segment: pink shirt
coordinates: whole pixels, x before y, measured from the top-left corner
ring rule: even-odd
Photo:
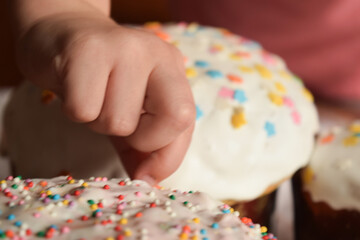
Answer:
[[[360,1],[355,0],[233,0],[172,0],[173,13],[176,20],[185,21],[195,21],[201,24],[223,27],[241,35],[260,42],[266,49],[279,55],[285,59],[290,69],[304,80],[307,86],[318,96],[340,100],[349,100],[353,99],[360,100]]]

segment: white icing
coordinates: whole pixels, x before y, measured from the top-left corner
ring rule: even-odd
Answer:
[[[44,239],[44,237],[36,237],[38,233],[48,234],[49,228],[53,225],[54,230],[51,236],[45,237],[52,239],[117,239],[117,235],[124,236],[127,232],[132,234],[123,238],[128,240],[149,239],[192,239],[195,235],[199,240],[206,237],[210,240],[214,239],[233,240],[262,240],[261,228],[258,224],[243,224],[235,213],[227,212],[230,208],[202,193],[197,192],[193,193],[153,188],[143,181],[133,181],[120,186],[121,179],[106,180],[99,178],[94,181],[86,180],[87,186],[82,188],[82,184],[75,180],[72,184],[65,176],[52,179],[39,179],[20,181],[15,182],[14,179],[3,180],[0,192],[0,237],[4,234],[8,234],[9,229],[13,234],[12,239]],[[190,210],[190,204],[196,206],[196,210]],[[94,216],[94,211],[99,211],[102,215]],[[180,238],[182,233],[187,233],[187,238]],[[31,234],[26,237],[27,229],[31,229]],[[30,181],[34,185],[24,189]],[[218,228],[211,227],[214,223],[218,224]],[[74,195],[76,190],[80,191],[80,195]],[[48,182],[46,186],[40,184],[44,181]],[[83,221],[83,215],[89,218]],[[186,225],[189,231],[183,230]],[[105,184],[110,189],[104,189]],[[5,196],[11,192],[11,197]],[[171,200],[170,195],[176,196]],[[97,204],[102,203],[102,207]],[[69,218],[73,222],[68,222]],[[187,200],[188,204],[184,204]]]
[[[188,60],[187,67],[193,67],[197,72],[197,76],[190,78],[196,104],[202,110],[203,114],[197,121],[191,145],[183,163],[178,170],[161,184],[179,188],[200,190],[208,193],[214,197],[222,199],[250,200],[259,197],[270,185],[278,182],[291,175],[299,168],[307,163],[313,147],[313,139],[318,126],[317,114],[313,103],[304,97],[302,84],[296,80],[286,68],[284,62],[279,58],[273,55],[263,56],[264,50],[258,46],[238,36],[232,35],[227,37],[220,33],[219,29],[206,27],[200,27],[191,33],[187,33],[188,29],[184,26],[165,25],[162,30],[170,35],[170,42],[174,42]],[[295,124],[291,114],[291,108],[287,106],[277,106],[268,97],[269,92],[273,92],[282,97],[287,97],[291,99],[301,118],[300,124]],[[222,87],[243,90],[247,98],[246,102],[240,103],[232,99],[219,96],[219,92]],[[237,129],[232,126],[231,119],[235,108],[243,108],[247,123]],[[213,79],[205,73],[210,69],[219,70],[225,75],[234,74],[242,78],[243,83],[236,83],[229,81],[226,77]],[[275,126],[276,131],[275,135],[268,137],[264,127],[267,121],[272,122]],[[273,75],[266,79],[255,69],[257,64],[265,68]],[[236,51],[250,55],[239,60],[231,60],[229,56]],[[214,43],[222,45],[224,49],[218,53],[211,53],[209,50]],[[194,67],[194,61],[202,60],[208,62],[209,66],[204,68]],[[275,82],[281,83],[286,89],[286,93],[282,93],[276,90]],[[251,68],[251,73],[239,71],[239,66],[246,66]],[[279,72],[286,71],[290,75],[287,79]]]
[[[317,114],[313,103],[304,94],[304,87],[286,68],[284,62],[279,58],[264,51],[258,44],[235,35],[225,36],[220,29],[194,25],[170,24],[159,29],[169,35],[169,40],[179,48],[187,59],[186,65],[190,82],[196,103],[203,115],[197,121],[191,145],[183,163],[175,173],[160,184],[170,187],[203,191],[218,199],[250,200],[259,197],[269,186],[289,177],[298,169],[306,164],[313,146],[313,138],[318,126]],[[93,133],[84,126],[70,122],[61,114],[60,103],[56,101],[48,105],[40,104],[41,91],[27,82],[14,93],[7,111],[6,122],[10,156],[18,172],[25,176],[50,177],[57,175],[60,169],[67,170],[76,177],[86,177],[90,175],[117,176],[123,175],[117,155],[106,137]],[[242,103],[234,100],[232,94],[219,97],[219,92],[223,87],[226,91],[243,90],[248,101]],[[232,124],[232,117],[235,111],[243,111],[247,123],[236,129]],[[268,98],[271,91],[287,104],[278,106]],[[265,128],[267,121],[275,125],[275,134],[269,137]],[[218,70],[226,77],[212,78],[206,74],[210,70]],[[242,78],[242,83],[232,82],[225,75],[232,74]],[[194,66],[195,61],[207,61],[208,66],[202,67]],[[299,122],[292,116],[294,112],[300,116]],[[233,60],[230,56],[236,52],[240,55]],[[285,91],[277,88],[276,84],[281,84]],[[49,155],[52,159],[49,164]]]
[[[360,161],[360,138],[355,136],[356,132],[350,130],[350,126],[346,127],[334,127],[329,130],[324,130],[321,134],[316,144],[315,150],[310,162],[305,178],[308,179],[304,184],[304,189],[309,192],[313,201],[318,202],[323,201],[330,205],[335,210],[344,209],[360,211]],[[324,144],[323,139],[329,137],[329,135],[333,136],[333,140]],[[359,124],[360,121],[355,121],[352,125]],[[343,141],[349,141],[348,143]]]

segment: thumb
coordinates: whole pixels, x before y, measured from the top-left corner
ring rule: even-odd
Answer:
[[[176,138],[173,142],[162,148],[148,153],[138,151],[133,148],[127,143],[126,138],[121,137],[111,136],[110,138],[117,152],[118,153],[127,172],[132,179],[138,179],[146,181],[151,185],[155,185],[171,175],[174,171],[175,172],[182,162],[190,143],[194,126],[194,124]]]

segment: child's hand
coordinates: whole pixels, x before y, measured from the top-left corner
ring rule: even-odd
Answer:
[[[169,176],[180,164],[190,142],[195,116],[195,110],[191,91],[185,76],[183,57],[176,48],[147,32],[121,27],[105,16],[86,14],[73,14],[69,13],[49,16],[42,19],[35,24],[20,38],[18,54],[21,69],[27,78],[41,87],[51,90],[58,94],[63,101],[63,110],[71,120],[85,124],[94,131],[112,136],[114,144],[131,176],[155,183]]]

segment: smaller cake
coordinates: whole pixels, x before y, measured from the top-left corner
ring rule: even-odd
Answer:
[[[245,240],[276,239],[272,234],[268,234],[266,228],[252,222],[249,218],[239,219],[239,214],[227,205],[214,200],[207,195],[199,192],[185,192],[151,187],[145,182],[136,180],[122,179],[91,178],[87,180],[75,180],[71,177],[60,177],[52,179],[33,179],[21,180],[21,177],[9,177],[5,180],[0,181],[0,239],[93,239],[105,240],[126,239],[137,239],[144,240],[148,239],[167,240],[177,239],[206,240],[220,239],[229,240]]]
[[[313,156],[308,167],[301,171],[295,179],[294,182],[295,189],[296,229],[297,240],[313,240],[330,239],[334,240],[347,239],[355,240],[360,238],[360,161],[360,121],[356,121],[346,128],[335,127],[322,133],[318,139]]]

